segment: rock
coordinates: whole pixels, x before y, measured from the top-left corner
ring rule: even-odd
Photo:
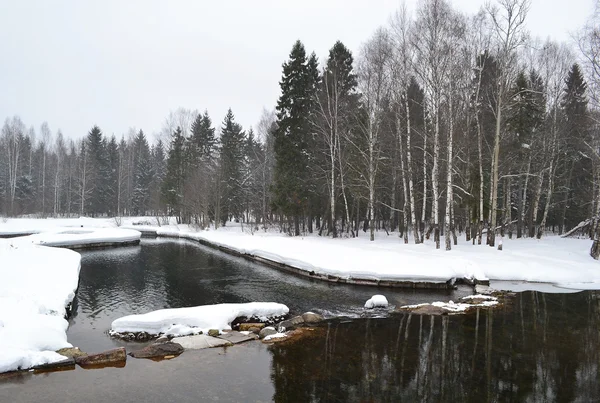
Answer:
[[[324,320],[324,316],[311,312],[307,312],[301,315],[305,323],[316,323],[320,322]]]
[[[252,333],[257,335],[259,334],[261,329],[257,327],[252,327],[248,329],[248,331],[252,332]]]
[[[491,287],[486,285],[476,284],[475,287],[475,293],[478,294],[487,295],[491,295],[497,291],[492,288]]]
[[[87,353],[83,352],[77,347],[74,347],[70,348],[65,348],[55,351],[59,354],[69,358],[75,358],[88,355]]]
[[[237,344],[255,339],[255,336],[251,335],[246,335],[237,331],[232,331],[230,332],[224,333],[218,336],[219,339],[222,339],[227,341],[233,344]]]
[[[444,315],[448,313],[448,311],[442,308],[427,304],[428,305],[422,305],[418,307],[411,310],[412,313],[418,315]]]
[[[211,329],[208,331],[208,335],[212,337],[216,337],[219,336],[220,333],[219,330],[215,329]]]
[[[45,372],[58,371],[71,370],[75,369],[75,358],[70,357],[61,361],[34,366],[33,369],[36,372]]]
[[[303,317],[301,316],[297,316],[279,323],[278,325],[278,329],[283,330],[289,330],[294,328],[305,323]]]
[[[155,342],[157,344],[169,342],[169,338],[168,337],[163,335],[164,336],[159,337]]]
[[[271,335],[278,333],[276,329],[273,327],[269,326],[264,328],[260,331],[259,336],[260,339],[264,339],[266,336]]]
[[[152,344],[140,350],[134,351],[129,353],[129,355],[135,358],[162,358],[176,356],[180,355],[184,350],[184,349],[180,344],[172,342],[168,342],[166,343]]]
[[[265,324],[263,323],[240,323],[239,328],[240,331],[252,331],[249,329],[254,328],[258,328],[259,330],[265,327]]]
[[[189,336],[173,338],[171,342],[179,344],[185,349],[190,349],[194,350],[233,345],[230,341],[220,338],[213,337],[206,335],[200,335]]]
[[[126,361],[126,349],[122,347],[115,349],[96,354],[86,355],[88,356],[82,356],[75,358],[76,363],[82,367],[91,366],[115,366],[124,365]]]
[[[386,307],[389,305],[387,300],[385,296],[381,295],[373,295],[370,299],[366,301],[364,307],[368,309],[372,309],[378,307]]]

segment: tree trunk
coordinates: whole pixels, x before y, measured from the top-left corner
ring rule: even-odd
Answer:
[[[438,193],[439,171],[438,165],[439,155],[439,133],[440,129],[439,124],[439,98],[438,94],[435,94],[434,105],[435,110],[434,115],[435,122],[434,135],[434,151],[433,156],[432,179],[432,203],[434,223],[434,240],[436,244],[436,249],[440,248],[439,218],[439,197]]]
[[[491,202],[491,214],[490,227],[488,228],[487,239],[487,244],[492,247],[495,246],[495,238],[497,222],[498,183],[499,158],[500,146],[500,137],[502,113],[502,100],[503,92],[501,87],[497,98],[496,114],[496,126],[494,140],[494,144],[492,164]]]
[[[410,204],[411,224],[413,231],[414,240],[415,244],[420,243],[420,238],[419,231],[416,220],[414,189],[413,176],[412,163],[411,140],[411,125],[409,101],[407,90],[405,92],[406,125],[406,144],[407,164]]]
[[[399,148],[400,159],[401,167],[401,172],[403,191],[403,239],[405,244],[409,243],[408,234],[408,218],[407,214],[408,200],[407,187],[405,171],[404,160],[403,144],[400,128],[400,119],[401,118],[397,117],[397,137]]]

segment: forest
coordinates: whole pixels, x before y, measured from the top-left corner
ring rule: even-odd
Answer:
[[[225,226],[233,220],[254,231],[272,227],[294,236],[310,233],[333,237],[369,236],[372,241],[378,231],[395,232],[407,243],[433,238],[437,248],[451,249],[460,235],[477,244],[497,245],[497,236],[541,238],[547,231],[561,235],[576,229],[578,235],[598,238],[600,209],[600,4],[568,44],[534,38],[526,29],[529,0],[496,0],[473,15],[462,14],[447,0],[420,1],[413,13],[402,7],[353,54],[341,41],[334,43],[323,61],[297,41],[292,46],[279,79],[281,93],[273,110],[265,110],[254,128],[239,125],[231,108],[222,119],[184,107],[169,113],[162,128],[146,128],[159,134],[152,139],[141,129],[132,129],[120,136],[107,136],[97,124],[79,137],[68,138],[45,122],[38,129],[29,126],[17,115],[6,118],[0,133],[0,214],[7,217],[30,215],[40,217],[87,216],[148,216],[160,223],[161,217],[176,216],[180,222],[203,228]]]

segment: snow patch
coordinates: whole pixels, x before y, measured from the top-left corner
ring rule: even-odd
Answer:
[[[119,318],[112,322],[110,334],[135,333],[145,332],[152,335],[158,335],[163,334],[168,335],[181,336],[200,333],[207,333],[209,329],[231,330],[231,322],[238,317],[256,317],[263,321],[288,314],[289,310],[286,305],[270,302],[252,302],[239,304],[221,304],[182,308],[163,309],[139,315],[132,315]]]
[[[373,295],[370,299],[366,301],[364,307],[368,309],[372,309],[376,307],[386,307],[388,306],[388,302],[385,296],[381,295]]]
[[[264,337],[263,341],[268,341],[273,339],[284,338],[288,336],[284,333],[274,333],[276,334],[269,335],[265,337]]]

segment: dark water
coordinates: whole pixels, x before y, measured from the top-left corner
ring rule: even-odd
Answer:
[[[95,351],[128,344],[109,338],[106,334],[113,320],[125,315],[143,313],[158,309],[222,303],[234,303],[258,301],[285,303],[294,315],[309,311],[318,312],[327,317],[338,316],[360,317],[365,314],[364,304],[373,294],[384,293],[392,305],[454,299],[470,294],[472,290],[469,286],[452,291],[426,291],[379,289],[373,287],[338,285],[291,275],[218,252],[189,241],[164,241],[143,239],[141,246],[125,248],[82,252],[82,267],[75,311],[68,332],[69,342],[85,350]]]
[[[255,300],[274,300],[288,304],[293,311],[319,310],[345,313],[355,318],[332,319],[299,342],[266,346],[257,341],[230,348],[187,352],[172,361],[156,362],[130,359],[124,369],[81,370],[41,375],[26,374],[0,381],[0,402],[62,401],[177,402],[221,401],[336,402],[600,402],[600,293],[550,294],[527,292],[517,294],[509,304],[494,310],[484,310],[468,315],[438,317],[392,314],[384,318],[360,318],[362,303],[377,290],[369,288],[335,286],[296,278],[238,260],[207,252],[191,243],[145,242],[141,248],[85,253],[77,315],[69,332],[70,341],[85,348],[102,347],[113,342],[103,333],[113,318],[125,314],[170,306]],[[390,300],[413,303],[423,299],[450,299],[458,296],[381,290]]]

